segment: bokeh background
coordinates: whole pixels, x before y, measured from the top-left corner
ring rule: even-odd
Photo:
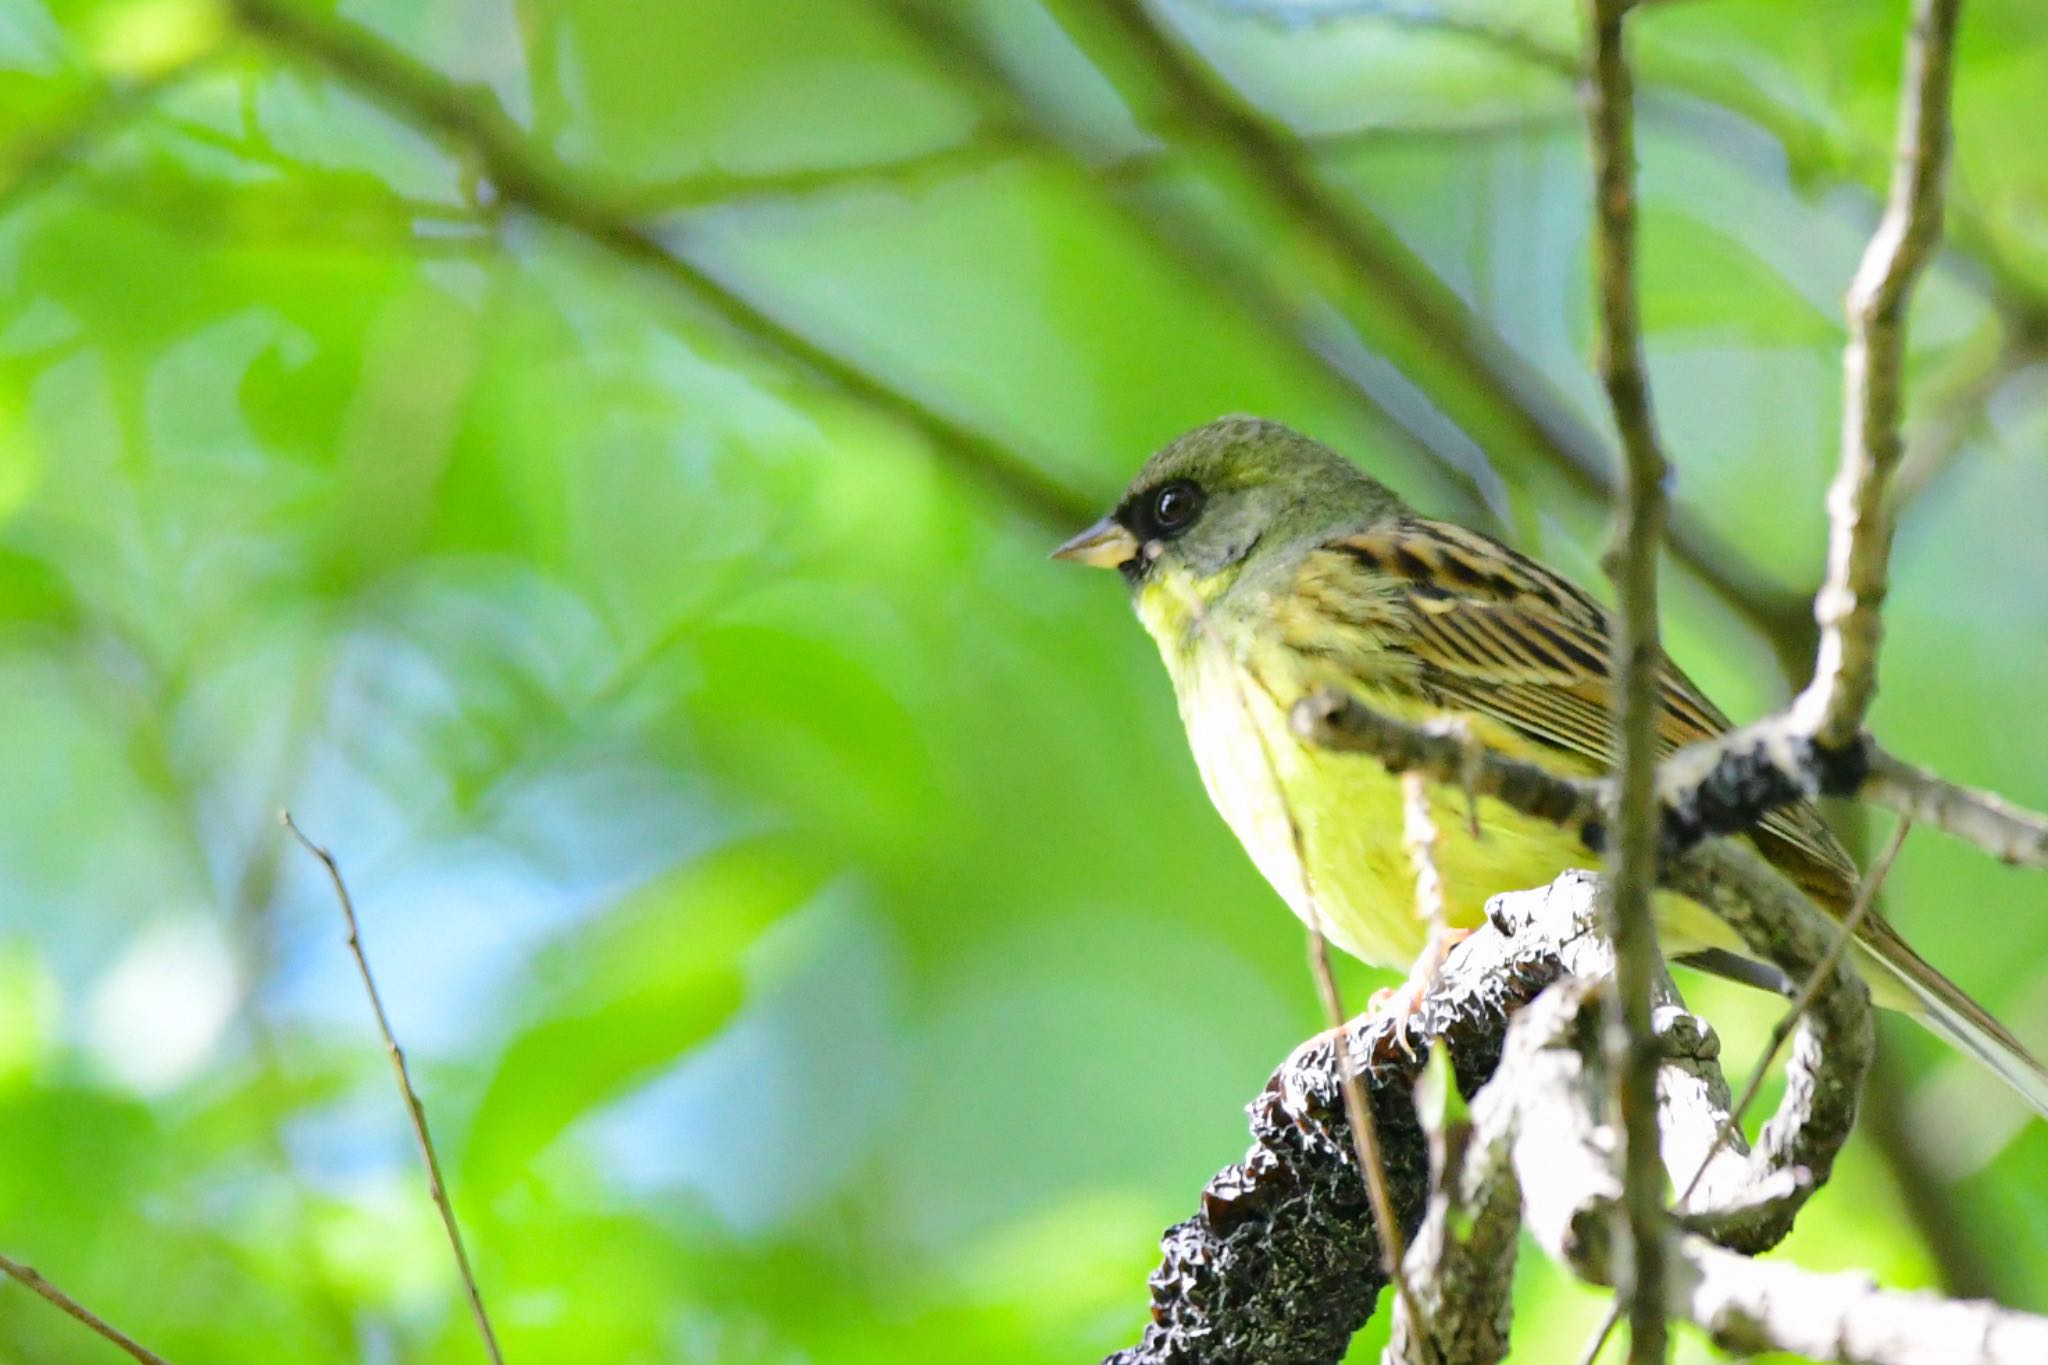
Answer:
[[[1244,1144],[1241,1105],[1318,1018],[1299,933],[1205,805],[1157,662],[1111,580],[1044,560],[1166,438],[1231,410],[1281,417],[1340,446],[1422,506],[1490,529],[1598,587],[1608,428],[1590,365],[1587,154],[1573,77],[1580,15],[1563,1],[603,0],[0,2],[0,1245],[177,1361],[469,1361],[479,1354],[325,882],[276,825],[283,805],[343,860],[397,1031],[409,1049],[508,1356],[518,1362],[1086,1361],[1137,1337],[1156,1236]],[[1839,411],[1840,298],[1880,202],[1906,16],[1898,0],[1689,0],[1638,15],[1646,324],[1681,518],[1666,594],[1673,652],[1739,718],[1803,681]],[[2048,370],[2047,15],[2034,0],[1971,0],[1962,30],[1951,241],[1913,314],[1911,440],[1877,726],[1895,750],[2038,807],[2048,803]],[[1781,1256],[2048,1309],[2048,1131],[1984,1077],[1893,1025],[1864,1130]],[[2048,883],[1921,834],[1891,881],[1890,911],[1936,963],[2048,1049]],[[1516,1360],[1574,1361],[1605,1305],[1527,1258]],[[14,1285],[0,1285],[0,1360],[101,1362],[113,1353]],[[1770,1002],[1688,981],[1741,1069],[1771,1022]]]

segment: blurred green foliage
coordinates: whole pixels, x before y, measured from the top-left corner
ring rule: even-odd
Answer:
[[[1155,1236],[1244,1143],[1239,1107],[1318,1017],[1295,930],[1204,803],[1155,659],[1109,583],[1045,563],[1059,519],[969,474],[946,423],[985,438],[1082,515],[1177,430],[1233,409],[1282,417],[1348,450],[1423,506],[1491,526],[1593,585],[1604,513],[1499,404],[1500,377],[1417,340],[1388,289],[1304,227],[1084,4],[934,3],[938,27],[881,1],[356,1],[321,11],[502,108],[601,211],[902,401],[886,412],[647,264],[517,203],[463,146],[207,0],[0,0],[0,1214],[0,1244],[174,1360],[470,1360],[477,1349],[324,883],[275,826],[286,803],[350,874],[396,1028],[412,1053],[486,1293],[513,1361],[1087,1360],[1136,1337]],[[1716,0],[1641,15],[1646,318],[1682,512],[1788,600],[1816,579],[1838,407],[1839,297],[1871,222],[1890,137],[1903,5]],[[1915,489],[1899,537],[1879,728],[1895,749],[2035,806],[2048,804],[2043,328],[2048,312],[2048,167],[2030,111],[2048,82],[2048,20],[2034,0],[1972,0],[1959,64],[1954,242],[1914,314]],[[1461,301],[1575,433],[1605,420],[1590,370],[1585,157],[1572,86],[1574,7],[1531,0],[1404,5],[1176,0],[1154,17],[1290,137],[1327,202],[1385,225],[1414,280]],[[1904,1147],[1860,1138],[1784,1254],[1912,1286],[1973,1260],[2012,1303],[2048,1309],[2048,1136],[1985,1078],[1892,1029]],[[1922,835],[1892,881],[1891,913],[1930,956],[2038,1044],[2048,1046],[2048,885]],[[1779,618],[1677,569],[1669,599],[1673,652],[1738,716],[1781,698]],[[1530,1258],[1516,1360],[1573,1361],[1603,1305]],[[32,1363],[115,1358],[47,1305],[0,1285],[0,1359]],[[1769,1004],[1701,983],[1694,994],[1744,1059],[1769,1027]],[[1903,1209],[1935,1199],[1954,1247],[1932,1255]]]

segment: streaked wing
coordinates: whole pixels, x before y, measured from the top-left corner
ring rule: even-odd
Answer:
[[[1587,771],[1606,772],[1615,762],[1609,614],[1599,603],[1557,575],[1495,541],[1455,526],[1419,518],[1330,542],[1304,560],[1299,582],[1327,600],[1353,596],[1376,603],[1377,644],[1413,655],[1412,681],[1430,701],[1452,712],[1473,712],[1580,759]],[[1803,803],[1772,812],[1752,834],[1760,850],[1805,889],[1831,908],[1846,908],[1858,877],[1853,864],[1811,804]],[[1657,733],[1660,755],[1728,731],[1731,723],[1674,664],[1663,671]],[[1346,594],[1334,588],[1349,577],[1372,584],[1372,590]]]

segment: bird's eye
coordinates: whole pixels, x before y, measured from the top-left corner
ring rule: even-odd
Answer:
[[[1186,528],[1194,520],[1202,505],[1202,491],[1193,483],[1186,480],[1177,480],[1160,487],[1152,496],[1149,509],[1151,520],[1159,533],[1168,535]]]

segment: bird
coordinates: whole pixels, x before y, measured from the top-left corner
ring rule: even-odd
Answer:
[[[1339,948],[1372,966],[1403,971],[1423,958],[1430,927],[1414,912],[1414,867],[1403,842],[1402,781],[1370,757],[1318,747],[1298,736],[1289,721],[1293,703],[1326,686],[1341,689],[1383,714],[1412,723],[1451,723],[1481,748],[1571,777],[1603,777],[1615,768],[1617,693],[1611,667],[1613,620],[1605,606],[1562,576],[1493,538],[1451,522],[1426,518],[1338,452],[1276,421],[1237,415],[1183,433],[1145,463],[1112,511],[1053,551],[1054,559],[1118,571],[1166,667],[1201,778],[1214,805],[1280,899]],[[1589,856],[1574,832],[1456,788],[1430,791],[1435,868],[1449,925],[1476,927],[1492,894],[1546,884]],[[1854,954],[1878,1004],[1907,1013],[1990,1068],[2048,1117],[2048,1072],[1999,1021],[1919,955],[1881,915],[1867,911],[1855,929]],[[1744,837],[1825,913],[1841,921],[1857,898],[1859,871],[1810,801],[1774,809]],[[1720,917],[1676,893],[1658,892],[1653,905],[1664,954],[1758,986],[1773,978]],[[1730,730],[1731,722],[1668,658],[1661,663],[1655,731],[1659,757]]]

